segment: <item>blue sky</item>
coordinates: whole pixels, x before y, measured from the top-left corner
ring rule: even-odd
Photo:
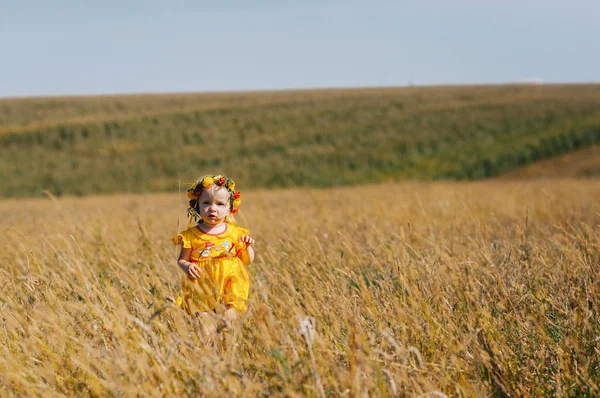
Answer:
[[[546,82],[600,82],[600,1],[596,0],[478,0],[367,1],[315,0],[224,0],[208,2],[201,0],[106,0],[102,1],[44,0],[0,0],[0,97],[17,96],[153,92],[216,91],[326,87],[401,86],[412,84],[472,84],[517,82],[541,79]]]

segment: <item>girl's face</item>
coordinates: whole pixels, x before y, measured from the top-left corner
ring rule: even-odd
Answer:
[[[230,198],[227,189],[222,187],[217,187],[213,185],[207,189],[203,189],[198,199],[200,212],[200,215],[205,224],[210,226],[214,226],[224,222],[225,218],[228,214],[230,205],[229,202]]]

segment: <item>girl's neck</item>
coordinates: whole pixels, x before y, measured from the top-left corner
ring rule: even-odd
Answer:
[[[227,225],[225,222],[221,222],[221,223],[213,225],[209,225],[204,223],[199,223],[197,226],[198,229],[205,233],[212,234],[220,234],[226,231],[227,227]]]

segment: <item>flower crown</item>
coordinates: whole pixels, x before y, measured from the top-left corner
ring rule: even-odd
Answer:
[[[234,191],[235,187],[235,182],[230,178],[220,175],[207,175],[202,177],[201,177],[188,188],[187,192],[187,196],[190,200],[189,202],[188,215],[195,220],[199,219],[200,217],[198,205],[198,199],[203,189],[206,189],[213,185],[213,184],[220,187],[225,187],[230,197],[229,204],[230,202],[230,214],[236,214],[239,210],[238,208],[241,203],[241,193]]]

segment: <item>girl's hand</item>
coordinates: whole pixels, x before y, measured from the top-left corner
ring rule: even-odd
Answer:
[[[248,265],[252,263],[254,259],[254,251],[251,245],[255,244],[255,240],[251,237],[247,235],[243,235],[240,239],[236,245],[237,253],[241,260],[244,265]]]
[[[245,235],[241,237],[240,240],[246,244],[246,246],[250,246],[255,243],[255,240],[249,236],[247,235]]]
[[[202,276],[203,270],[195,264],[191,263],[188,267],[188,277],[192,280],[198,279]]]

